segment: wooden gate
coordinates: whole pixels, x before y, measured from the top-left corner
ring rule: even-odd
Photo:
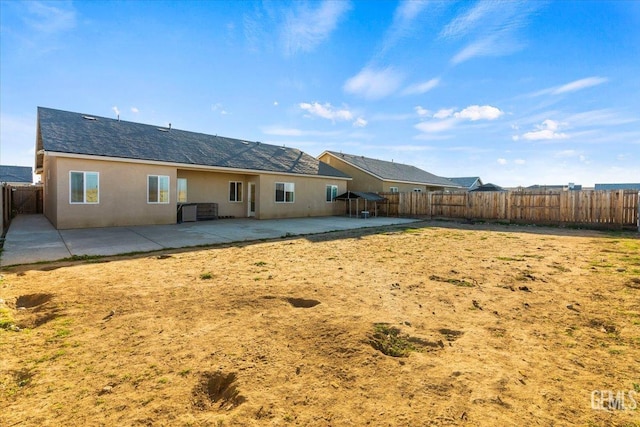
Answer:
[[[41,186],[11,186],[11,206],[12,214],[39,214],[43,213],[43,190]]]

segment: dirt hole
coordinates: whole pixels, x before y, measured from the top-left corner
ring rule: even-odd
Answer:
[[[298,308],[310,308],[314,307],[319,304],[320,304],[320,301],[315,300],[311,299],[295,298],[286,298],[286,299],[293,307]]]
[[[443,328],[438,330],[440,334],[444,335],[448,342],[449,341],[454,341],[464,334],[464,332],[462,331],[447,329],[448,328]]]
[[[636,277],[633,278],[632,278],[627,282],[626,286],[635,289],[640,289],[640,278]]]
[[[21,308],[21,307],[26,308],[31,308],[39,306],[44,304],[48,302],[52,299],[54,295],[52,294],[40,293],[36,293],[38,294],[33,294],[25,295],[18,297],[16,303],[16,307]]]
[[[399,329],[386,323],[376,323],[374,326],[374,331],[369,340],[369,344],[375,349],[386,355],[394,357],[408,357],[411,352],[415,351],[420,352],[430,348],[443,348],[444,344],[441,340],[435,341],[429,341],[424,339],[403,334]]]
[[[236,407],[245,401],[245,398],[241,396],[236,384],[237,376],[235,373],[225,374],[219,371],[217,372],[206,372],[202,374],[199,382],[196,386],[193,392],[195,399],[194,406],[202,410],[212,408],[216,408],[222,410],[230,410]]]

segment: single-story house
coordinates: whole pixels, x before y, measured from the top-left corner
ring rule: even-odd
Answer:
[[[609,190],[607,191],[616,190],[633,190],[640,191],[640,183],[599,183],[601,184],[595,183],[595,190]]]
[[[0,183],[7,184],[15,186],[30,185],[33,183],[33,177],[32,168],[27,166],[18,166],[0,165]]]
[[[524,189],[534,191],[582,191],[582,184],[569,183],[566,185],[540,185],[538,184],[529,186]]]
[[[463,189],[461,186],[447,179],[430,173],[413,166],[390,161],[385,161],[361,156],[330,151],[325,151],[317,158],[353,178],[348,184],[349,191],[370,192],[409,192],[413,191],[420,192],[455,189]]]
[[[474,192],[502,192],[506,191],[505,189],[500,186],[497,185],[492,183],[488,183],[479,186],[469,191]]]
[[[36,173],[40,174],[44,190],[44,214],[57,229],[177,223],[178,208],[183,204],[216,204],[217,216],[268,218],[280,218],[335,215],[343,212],[344,204],[335,202],[334,197],[346,191],[350,177],[345,173],[297,149],[175,129],[131,122],[91,115],[38,107],[36,142]]]
[[[483,185],[483,182],[480,177],[449,177],[447,179],[459,185],[469,191]]]

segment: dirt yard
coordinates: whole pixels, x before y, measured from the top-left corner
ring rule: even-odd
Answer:
[[[0,272],[0,422],[2,426],[437,426],[445,425],[640,426],[640,240],[637,233],[609,233],[529,227],[425,223],[411,226],[311,236],[203,249],[148,254],[130,258],[95,259],[16,267]]]

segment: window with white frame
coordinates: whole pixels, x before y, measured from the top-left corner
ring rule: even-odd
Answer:
[[[169,203],[169,176],[153,175],[148,175],[147,198],[147,202],[151,204],[165,204]]]
[[[99,204],[99,172],[70,171],[70,204]]]
[[[229,183],[229,201],[232,202],[242,202],[242,182],[238,182],[232,181],[230,182]]]
[[[177,202],[180,203],[186,203],[188,199],[187,196],[187,179],[185,178],[177,178]]]
[[[422,189],[420,188],[414,188],[413,191],[416,192],[422,192]]]
[[[337,198],[338,186],[336,185],[327,185],[326,188],[326,202],[331,202],[335,201],[336,196]]]
[[[397,193],[399,192],[399,188],[394,186],[392,186],[389,191],[392,193]]]
[[[293,203],[294,201],[295,186],[294,183],[277,182],[275,185],[275,202],[280,203]]]

